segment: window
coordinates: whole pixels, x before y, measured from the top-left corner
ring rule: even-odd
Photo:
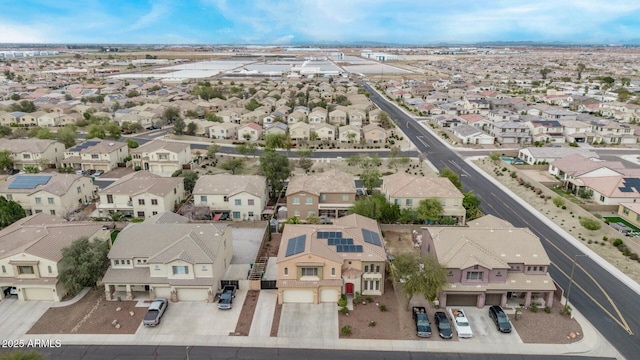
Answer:
[[[145,216],[145,212],[143,211],[138,211],[137,213],[137,217],[140,218],[144,218]]]
[[[368,290],[368,285],[369,281],[364,281],[364,290]]]
[[[189,274],[189,271],[188,266],[172,266],[172,269],[173,275],[184,275]]]
[[[254,212],[253,211],[249,211],[248,213],[248,217],[253,217],[254,216]]]
[[[294,215],[299,217],[301,215],[300,212],[301,211],[296,210],[294,213]]]
[[[336,270],[337,269],[333,268],[331,270],[331,276],[336,276]]]
[[[55,210],[50,210],[50,214],[52,215],[56,215],[56,214]]]
[[[369,266],[367,265],[365,265],[364,270],[365,273],[368,273],[369,271]]]
[[[348,201],[349,199],[349,195],[342,195],[342,201]]]
[[[501,277],[502,276],[501,271],[497,271],[496,275],[494,276],[498,277]]]
[[[253,199],[248,199],[247,201],[249,206],[251,206],[255,205],[255,200]]]
[[[35,200],[36,204],[40,204],[42,203],[42,199],[40,197],[36,197]]]
[[[302,268],[301,271],[301,276],[313,276],[317,277],[318,275],[318,268]]]
[[[206,204],[207,200],[207,196],[200,196],[200,202],[205,202]]]
[[[52,274],[52,267],[50,266],[46,267],[48,268],[48,273],[51,274]]]
[[[229,200],[227,196],[224,196],[223,199],[224,202],[228,202],[228,200]]]
[[[298,197],[294,197],[292,201],[293,204],[295,205],[299,205],[300,203],[300,198]]]
[[[117,265],[121,264],[120,263],[120,260],[116,259],[115,261],[114,259],[114,264]]]
[[[312,205],[313,203],[313,198],[309,197],[307,197],[305,203],[307,205]]]
[[[531,266],[528,266],[527,269],[527,271],[531,271],[532,270]]]
[[[23,154],[23,159],[29,159],[31,158],[31,154]]]
[[[99,159],[99,155],[97,154],[91,154],[91,159]]]
[[[412,199],[406,199],[405,201],[405,205],[408,206],[412,206],[413,204]]]
[[[440,199],[440,203],[443,207],[446,206],[446,199]]]
[[[138,199],[138,204],[141,205],[145,205],[145,200],[143,199]]]
[[[320,196],[320,200],[322,201],[326,201],[326,194],[321,194]]]
[[[379,290],[380,286],[380,281],[376,281],[374,282],[375,284],[375,290]]]
[[[35,210],[35,214],[37,214],[42,213],[42,210]]]
[[[288,276],[289,274],[288,268],[286,266],[284,269],[284,276]]]
[[[242,203],[241,199],[235,199],[234,201],[234,205],[239,206],[243,205],[242,204]]]
[[[483,272],[475,271],[469,271],[471,272],[467,272],[467,280],[482,280],[483,276]]]
[[[113,202],[113,195],[107,195],[107,203],[112,204]]]
[[[627,208],[623,208],[623,212],[625,215],[629,215],[629,209]]]
[[[158,205],[158,200],[156,199],[151,199],[151,204],[154,205]]]
[[[394,204],[396,205],[400,205],[400,199],[394,199]]]
[[[235,211],[232,213],[232,217],[235,219],[240,219],[241,217],[241,215],[239,211]]]
[[[2,265],[2,273],[6,273],[6,270],[5,265]]]
[[[18,273],[21,274],[34,274],[34,271],[33,266],[18,266]]]
[[[154,216],[158,214],[158,212],[157,211],[153,211],[152,214],[153,216],[154,214]]]
[[[10,201],[11,201],[13,200],[12,195],[13,194],[6,194],[6,199]]]
[[[380,267],[378,264],[376,267],[376,273],[380,273]]]
[[[48,199],[48,204],[55,204],[54,198],[50,197]]]
[[[315,211],[313,210],[309,210],[307,214],[307,217],[311,217],[315,216]]]
[[[162,160],[167,160],[168,157],[167,154],[158,154],[159,159]]]

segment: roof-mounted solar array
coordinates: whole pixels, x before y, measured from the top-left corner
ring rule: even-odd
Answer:
[[[382,246],[382,243],[379,234],[376,232],[371,231],[367,229],[362,229],[362,232],[364,240],[367,243],[379,246]]]
[[[363,251],[363,246],[361,245],[338,245],[336,246],[336,250],[337,252],[350,253],[362,253]]]
[[[640,193],[640,178],[623,178],[623,181],[625,186],[623,187],[618,187],[619,191],[627,193],[634,192],[634,191]]]
[[[316,235],[317,238],[320,239],[339,238],[342,238],[342,232],[340,231],[318,231]]]
[[[305,248],[306,239],[306,235],[299,235],[299,236],[289,239],[287,246],[286,253],[286,257],[293,255],[303,252]]]
[[[35,189],[39,185],[43,185],[47,184],[50,180],[52,176],[50,175],[22,175],[17,177],[9,184],[8,189]]]
[[[353,245],[354,243],[352,238],[329,238],[328,241],[328,245]]]
[[[84,149],[95,146],[95,145],[99,144],[99,141],[86,141],[81,144],[69,149],[68,151],[74,152],[83,150]]]

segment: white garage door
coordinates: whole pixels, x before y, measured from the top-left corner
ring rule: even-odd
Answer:
[[[170,298],[171,294],[171,288],[169,287],[158,287],[154,288],[155,297],[163,297]]]
[[[283,290],[283,303],[313,303],[314,299],[313,290],[303,290],[298,289],[294,290]]]
[[[53,301],[53,290],[50,288],[22,288],[23,295],[25,300],[44,300]]]
[[[208,298],[208,293],[207,289],[182,288],[177,288],[178,301],[200,301],[205,302]]]
[[[320,302],[328,302],[335,303],[337,302],[339,298],[338,291],[334,289],[322,289],[320,295]]]

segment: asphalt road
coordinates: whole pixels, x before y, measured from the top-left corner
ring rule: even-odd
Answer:
[[[405,113],[385,99],[369,86],[363,84],[371,94],[370,99],[393,118],[401,129],[438,169],[448,167],[460,174],[465,191],[472,190],[482,201],[482,212],[505,219],[517,227],[527,227],[539,237],[552,262],[549,272],[552,277],[566,292],[574,259],[577,260],[570,297],[570,304],[585,316],[622,355],[629,359],[637,358],[640,353],[640,318],[637,314],[640,295],[631,289],[588,257],[570,243],[544,222],[537,218],[528,210],[509,196],[500,188],[481,175],[455,152],[442,143]]]
[[[440,360],[550,360],[554,359],[573,360],[607,359],[599,357],[569,356],[558,356],[499,354],[488,354],[413,352],[400,351],[394,352],[372,350],[366,351],[299,349],[254,348],[223,347],[194,347],[189,349],[189,360],[257,359],[306,360],[343,359],[347,360],[358,359],[380,360],[385,359],[401,360],[420,359],[426,358]],[[59,348],[47,349],[37,349],[38,352],[45,354],[48,360],[141,360],[172,360],[187,359],[187,347],[161,346],[95,346],[63,346]],[[8,349],[1,349],[1,354]]]

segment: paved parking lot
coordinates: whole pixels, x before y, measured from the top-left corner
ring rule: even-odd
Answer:
[[[226,336],[235,331],[236,326],[247,292],[238,290],[233,303],[233,308],[229,310],[221,310],[217,308],[217,303],[193,302],[184,301],[175,303],[170,303],[161,321],[161,324],[153,328],[145,328],[142,323],[135,334],[153,335],[173,335],[177,334],[186,335],[203,335]]]
[[[487,305],[485,308],[481,309],[473,307],[462,307],[467,316],[473,332],[473,338],[469,339],[460,339],[461,342],[477,342],[503,344],[521,344],[522,342],[514,327],[511,333],[502,333],[498,331],[488,312],[489,307]]]
[[[324,303],[320,304],[283,304],[280,322],[278,330],[278,337],[299,338],[332,339],[338,339],[338,312],[337,303]]]
[[[0,313],[2,317],[3,326],[0,326],[0,339],[16,339],[21,335],[26,333],[39,319],[48,309],[54,303],[50,301],[19,301],[16,296],[12,296],[0,301]]]

